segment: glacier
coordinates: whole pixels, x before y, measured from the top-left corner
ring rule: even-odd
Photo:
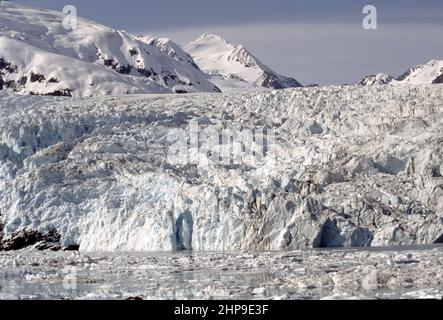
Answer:
[[[387,85],[298,88],[265,92],[212,94],[111,96],[82,98],[27,96],[0,93],[0,226],[0,242],[5,242],[26,230],[45,234],[58,233],[61,246],[79,246],[79,251],[193,251],[291,250],[303,248],[405,245],[443,243],[443,86],[439,85]],[[198,123],[200,128],[219,132],[236,125],[248,130],[260,128],[275,132],[275,138],[267,143],[274,156],[228,164],[199,153],[193,163],[170,161],[170,152],[192,123]],[[211,142],[202,140],[202,146]]]

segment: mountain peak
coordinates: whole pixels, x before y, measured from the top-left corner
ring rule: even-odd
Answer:
[[[201,70],[213,76],[217,86],[222,88],[224,84],[219,79],[228,80],[231,87],[237,87],[245,89],[263,88],[280,89],[294,87],[299,87],[302,85],[294,79],[279,75],[253,55],[241,44],[232,44],[220,36],[210,33],[204,33],[197,39],[183,46],[184,50],[190,54]]]
[[[246,54],[251,55],[247,50],[244,45],[240,44],[235,44],[231,43],[224,38],[218,35],[211,33],[206,33],[208,32],[204,33],[194,41],[190,42],[195,44],[199,43],[199,44],[203,43],[204,45],[219,46],[218,50],[219,49],[230,50],[234,51],[235,50],[244,50]],[[256,57],[255,60],[257,60]]]
[[[218,35],[212,33],[206,32],[199,36],[195,41],[210,40],[210,39],[223,42],[227,42],[224,38]]]

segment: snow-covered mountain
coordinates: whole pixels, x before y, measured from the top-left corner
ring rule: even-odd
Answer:
[[[208,76],[194,66],[192,61],[182,61],[161,49],[158,44],[143,41],[125,32],[112,29],[94,22],[78,18],[77,28],[66,30],[63,25],[64,15],[60,12],[38,9],[5,2],[0,2],[0,90],[8,90],[23,94],[83,96],[136,93],[152,93],[219,92],[218,88],[207,80]]]
[[[359,85],[370,85],[397,84],[439,84],[443,83],[443,60],[432,60],[425,64],[419,65],[411,68],[397,78],[385,73],[380,73],[366,76],[356,83]]]
[[[205,33],[196,40],[183,46],[184,50],[189,53],[200,68],[202,70],[212,76],[211,80],[224,91],[234,89],[267,88],[278,89],[296,87],[301,87],[301,84],[295,79],[279,75],[251,54],[244,46],[231,44],[219,36],[213,34]]]
[[[400,76],[397,80],[405,83],[414,84],[439,84],[443,83],[443,60],[432,60],[425,64],[416,66],[407,70],[405,73]]]
[[[134,36],[139,40],[151,45],[153,45],[173,58],[181,62],[188,64],[199,71],[200,69],[191,56],[186,52],[185,52],[183,48],[170,39],[162,37],[163,38],[158,38],[154,36],[150,35],[141,35],[143,34]]]
[[[73,96],[95,96],[112,94],[213,92],[272,88],[277,89],[302,86],[294,79],[282,76],[273,71],[248,52],[243,46],[230,44],[218,36],[206,34],[183,48],[169,39],[150,36],[136,36],[83,19],[78,18],[77,28],[70,30],[63,27],[64,13],[1,2],[0,15],[0,90],[12,91],[19,94]]]
[[[384,73],[377,73],[379,74],[375,74],[369,75],[360,80],[357,84],[362,85],[374,85],[378,84],[379,85],[388,84],[394,80],[394,77],[388,74]]]

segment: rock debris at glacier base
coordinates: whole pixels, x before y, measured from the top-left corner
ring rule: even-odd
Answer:
[[[0,94],[0,221],[4,227],[3,242],[25,229],[45,234],[57,231],[62,246],[79,245],[81,251],[103,251],[238,250],[289,250],[308,247],[377,246],[443,243],[443,86],[438,85],[356,86],[291,89],[264,93],[167,95],[87,98],[24,97]],[[263,128],[276,133],[272,146],[273,158],[232,163],[221,163],[199,155],[194,163],[170,163],[168,155],[174,143],[169,137],[184,135],[193,120],[201,127],[221,132],[234,124],[246,129]]]

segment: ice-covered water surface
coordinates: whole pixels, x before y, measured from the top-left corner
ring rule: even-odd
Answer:
[[[363,250],[359,249],[325,250],[302,250],[287,252],[238,253],[99,253],[37,252],[33,250],[0,254],[0,299],[123,299],[136,296],[146,299],[363,299],[426,298],[443,299],[443,246],[424,247]]]

